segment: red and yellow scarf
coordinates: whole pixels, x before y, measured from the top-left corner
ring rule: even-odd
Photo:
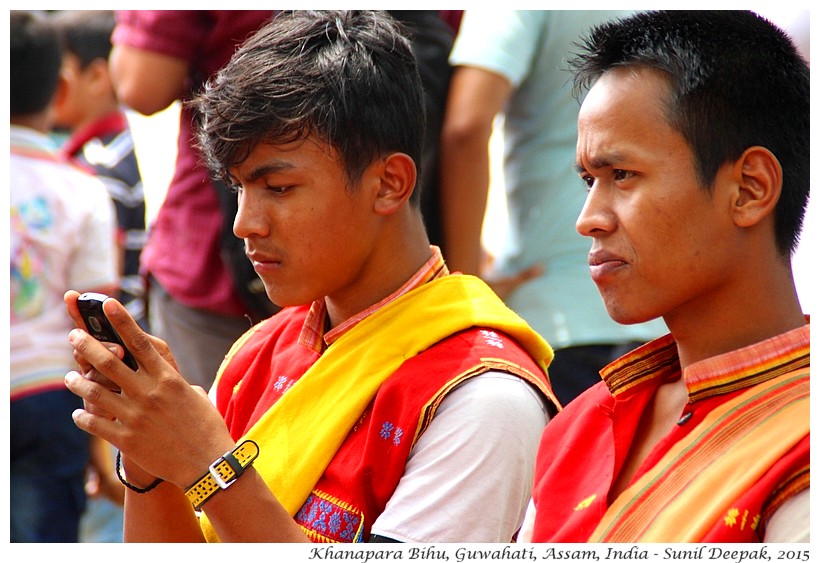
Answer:
[[[364,319],[332,345],[308,370],[256,423],[243,438],[255,440],[261,449],[255,467],[279,501],[292,516],[303,504],[347,435],[385,380],[393,374],[404,361],[451,335],[474,326],[497,330],[513,337],[545,371],[554,354],[548,343],[501,301],[485,283],[473,276],[451,275],[427,283],[393,301]],[[209,541],[219,541],[206,515],[202,513],[201,524]],[[226,363],[246,339],[242,338],[235,346]]]

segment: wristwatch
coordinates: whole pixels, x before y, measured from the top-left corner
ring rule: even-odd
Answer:
[[[205,503],[217,492],[227,488],[234,483],[259,455],[259,447],[253,440],[245,440],[235,448],[214,461],[209,467],[206,473],[185,491],[185,495],[192,504],[195,510],[199,511]]]

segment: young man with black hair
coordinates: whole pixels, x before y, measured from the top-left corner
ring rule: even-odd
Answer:
[[[429,244],[419,209],[418,179],[424,127],[423,97],[415,61],[401,27],[386,14],[366,11],[292,12],[280,16],[245,43],[195,100],[200,144],[212,170],[238,191],[238,209],[234,226],[272,301],[285,308],[244,335],[229,352],[208,398],[183,381],[165,344],[141,332],[114,299],[106,301],[105,310],[141,366],[136,375],[80,329],[69,335],[85,372],[67,374],[66,385],[86,400],[86,410],[75,413],[76,424],[120,447],[127,491],[125,541],[511,541],[519,527],[530,491],[535,445],[555,406],[545,369],[553,353],[547,343],[506,307],[479,278],[449,274],[439,250]],[[67,306],[78,324],[75,293],[67,293]],[[106,392],[100,385],[115,386],[121,393]]]
[[[580,396],[551,422],[543,434],[537,465],[533,500],[522,539],[543,542],[793,542],[809,540],[810,433],[809,406],[810,325],[798,302],[789,259],[798,239],[809,192],[809,69],[787,36],[772,24],[750,12],[671,11],[643,13],[597,26],[587,37],[574,64],[576,88],[590,88],[580,108],[576,165],[589,193],[576,225],[580,233],[593,239],[588,264],[610,315],[620,323],[636,323],[662,316],[672,333],[621,357],[602,371],[603,381]]]

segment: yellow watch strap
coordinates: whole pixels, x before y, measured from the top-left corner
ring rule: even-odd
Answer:
[[[230,486],[259,455],[259,448],[257,444],[249,439],[241,443],[234,449],[216,460],[209,466],[208,470],[204,475],[185,491],[185,495],[192,504],[195,510],[200,510],[204,503],[208,500],[217,492]]]

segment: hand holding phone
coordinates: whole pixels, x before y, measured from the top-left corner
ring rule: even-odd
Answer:
[[[125,346],[122,340],[105,315],[102,307],[103,303],[109,296],[99,293],[88,292],[82,294],[77,301],[78,308],[88,331],[93,337],[102,342],[113,343],[122,347],[124,351],[123,362],[134,371],[138,370],[137,362]]]

